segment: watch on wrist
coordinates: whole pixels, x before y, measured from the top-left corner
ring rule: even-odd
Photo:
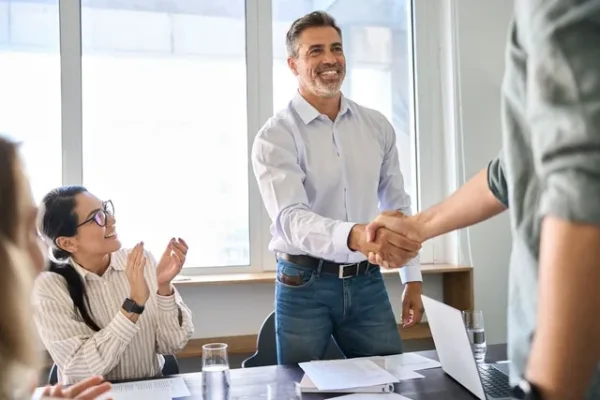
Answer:
[[[525,400],[543,400],[541,393],[538,387],[534,384],[530,382],[525,379],[522,379],[517,386],[513,388],[512,392],[512,396],[514,399]]]
[[[122,306],[122,308],[126,311],[130,313],[140,314],[144,311],[145,307],[141,305],[138,305],[136,302],[129,298],[126,298]]]

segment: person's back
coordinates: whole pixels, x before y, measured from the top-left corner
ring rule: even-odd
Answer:
[[[586,75],[591,71],[582,69],[591,55],[582,48],[593,44],[584,42],[585,22],[581,19],[584,7],[566,6],[574,8],[571,13],[565,13],[559,22],[548,12],[560,2],[554,1],[552,6],[517,2],[515,22],[512,26],[507,51],[507,66],[503,88],[503,122],[504,126],[503,153],[490,164],[488,171],[490,186],[496,197],[509,207],[513,230],[512,252],[510,266],[509,321],[508,327],[509,357],[512,363],[511,381],[515,384],[524,376],[538,319],[540,278],[539,273],[542,224],[545,217],[550,215],[572,221],[600,225],[600,176],[595,173],[600,163],[600,121],[597,104],[586,108],[585,102],[593,98],[600,101],[600,53],[594,52],[596,71],[594,75]],[[568,24],[581,24],[579,32],[571,25],[570,36],[558,34],[550,39],[541,38]],[[590,399],[600,399],[600,373],[597,373],[589,393]],[[600,19],[600,2],[595,1],[595,20]],[[600,281],[595,286],[600,290]]]

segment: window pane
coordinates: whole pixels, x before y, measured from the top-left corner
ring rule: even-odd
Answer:
[[[412,44],[410,40],[410,0],[347,0],[320,2],[319,7],[333,16],[342,30],[344,48],[347,66],[346,78],[342,88],[344,95],[360,104],[381,111],[395,127],[401,167],[405,181],[405,189],[411,196],[415,212],[417,203],[415,134],[412,104],[413,92],[413,78],[410,74],[412,61]],[[314,11],[313,0],[272,0],[273,7],[274,91],[274,107],[275,111],[285,107],[296,91],[297,83],[293,74],[289,71],[286,60],[285,37],[287,31],[294,20],[309,12]]]
[[[46,192],[62,183],[61,135],[61,101],[60,92],[59,25],[58,0],[35,2],[16,0],[0,0],[0,132],[7,134],[15,140],[22,142],[21,150],[30,176],[36,201],[40,201]]]
[[[116,208],[119,234],[127,247],[142,239],[157,257],[172,236],[181,236],[191,245],[186,267],[249,265],[248,138],[246,107],[245,1],[208,2],[166,1],[113,1],[83,0],[82,4],[83,90],[83,145],[84,181],[89,190],[104,198],[112,199]]]

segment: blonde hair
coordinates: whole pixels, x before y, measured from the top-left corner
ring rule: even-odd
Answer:
[[[41,349],[35,334],[35,329],[32,316],[31,299],[31,288],[33,280],[33,269],[28,265],[30,262],[24,252],[5,239],[0,238],[0,294],[0,346],[0,399],[7,398],[13,398],[21,391],[31,391],[31,382],[23,381],[23,372],[37,372],[41,362]]]
[[[8,398],[13,399],[29,392],[27,397],[31,397],[31,382],[22,375],[24,371],[38,371],[41,359],[41,348],[37,339],[32,315],[31,296],[35,271],[23,240],[21,227],[25,224],[19,204],[27,199],[22,199],[23,188],[21,187],[24,183],[19,175],[19,161],[17,155],[16,144],[0,136],[0,333],[0,399]]]

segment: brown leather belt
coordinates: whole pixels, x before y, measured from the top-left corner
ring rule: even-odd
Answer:
[[[367,272],[371,268],[379,268],[378,266],[370,263],[366,260],[358,263],[342,264],[320,259],[306,255],[294,255],[283,253],[278,253],[277,257],[280,259],[285,260],[293,264],[317,270],[319,266],[321,262],[321,272],[338,276],[338,278],[343,279],[354,277]]]

